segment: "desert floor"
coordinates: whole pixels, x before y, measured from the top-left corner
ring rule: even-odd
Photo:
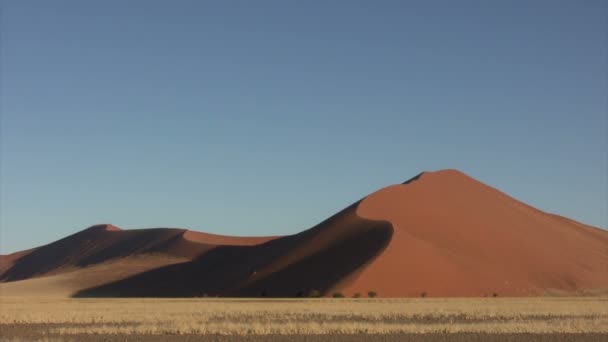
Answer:
[[[533,298],[474,298],[442,299],[438,298],[396,299],[237,299],[202,298],[198,299],[68,299],[0,296],[0,341],[370,341],[608,341],[608,297],[559,298],[555,297]]]

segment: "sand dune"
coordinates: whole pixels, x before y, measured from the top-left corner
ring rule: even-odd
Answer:
[[[154,255],[191,260],[217,246],[232,245],[255,245],[273,238],[247,238],[223,236],[189,231],[184,229],[164,228],[124,230],[109,224],[102,224],[93,226],[65,238],[37,248],[3,257],[6,270],[0,274],[0,281],[14,281],[77,270],[112,260],[135,256]]]
[[[4,282],[19,280],[24,284],[39,279],[23,280],[38,277],[70,277],[69,290],[75,296],[306,296],[312,289],[328,294],[338,290],[348,296],[373,290],[381,296],[479,296],[497,294],[501,296],[525,296],[552,293],[574,294],[608,288],[608,232],[555,215],[542,212],[514,199],[455,170],[422,173],[406,182],[379,190],[312,228],[295,235],[280,237],[245,238],[221,236],[179,229],[157,229],[123,230],[110,225],[95,226],[45,246],[0,258],[0,279]],[[130,270],[103,280],[99,275],[120,273],[121,268]],[[7,290],[10,283],[0,284],[0,291]],[[138,267],[131,267],[136,259]]]
[[[311,229],[298,234],[274,239],[258,245],[224,245],[213,248],[191,261],[159,268],[116,282],[78,292],[76,296],[176,296],[271,296],[288,297],[305,296],[313,289],[325,292],[380,253],[390,240],[392,229],[387,222],[371,221],[357,217],[355,213],[355,204]]]
[[[425,174],[408,184],[390,186],[368,196],[358,207],[357,214],[368,219],[382,219],[390,221],[395,232],[387,249],[374,263],[362,270],[355,280],[344,288],[345,292],[360,291],[372,287],[387,296],[417,296],[424,292],[437,296],[477,296],[494,293],[511,296],[542,294],[553,288],[573,293],[580,290],[604,287],[608,284],[608,232],[542,212],[514,199],[455,170],[444,170]]]

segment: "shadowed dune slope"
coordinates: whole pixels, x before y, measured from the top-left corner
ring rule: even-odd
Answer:
[[[500,296],[523,296],[549,294],[582,294],[608,288],[608,232],[533,208],[456,170],[422,173],[404,183],[390,186],[373,193],[312,228],[297,234],[283,237],[245,238],[220,236],[177,229],[148,229],[123,231],[108,225],[95,226],[51,244],[1,258],[0,281],[10,281],[48,275],[63,275],[36,284],[54,284],[57,293],[67,290],[56,284],[69,284],[70,293],[79,297],[113,296],[118,297],[251,296],[288,297],[306,296],[312,289],[327,294],[338,290],[348,296],[373,291],[384,297],[420,296],[423,292],[430,296],[481,296],[496,293]],[[112,273],[102,282],[104,272]],[[145,262],[154,255],[154,262]]]
[[[188,259],[163,255],[144,254],[118,258],[85,267],[68,270],[64,269],[55,273],[23,280],[0,283],[0,297],[47,297],[65,298],[84,288],[99,286],[106,283],[120,280],[133,275],[168,265],[190,261]]]
[[[6,271],[12,267],[17,260],[35,250],[36,249],[27,249],[29,250],[19,251],[11,254],[5,255],[0,255],[0,280],[1,282],[1,277]]]
[[[371,261],[382,252],[390,240],[393,228],[387,222],[366,220],[357,216],[355,212],[357,203],[316,226],[299,234],[278,238],[261,244],[249,246],[220,246],[204,254],[192,261],[168,266],[142,273],[120,281],[80,291],[76,296],[125,296],[129,297],[146,296],[150,297],[165,296],[248,296],[291,297],[304,296],[314,289],[325,293],[342,280]]]

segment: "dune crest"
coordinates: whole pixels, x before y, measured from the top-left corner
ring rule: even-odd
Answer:
[[[245,237],[231,236],[211,234],[207,233],[194,231],[190,230],[185,230],[181,237],[189,241],[200,243],[218,245],[227,245],[248,246],[260,244],[277,238],[277,236],[263,237]]]
[[[442,170],[434,172],[423,172],[405,182],[380,189],[315,226],[298,234],[272,237],[241,237],[217,235],[176,228],[124,230],[110,224],[100,224],[44,246],[0,257],[0,282],[27,281],[32,278],[54,277],[52,282],[39,280],[36,284],[53,283],[58,294],[57,285],[68,279],[73,296],[185,297],[206,295],[290,297],[305,296],[315,290],[326,295],[338,290],[348,296],[373,291],[385,297],[452,296],[524,296],[554,294],[576,295],[608,288],[608,232],[556,215],[543,212],[517,200],[456,170]],[[103,272],[113,272],[107,278]]]

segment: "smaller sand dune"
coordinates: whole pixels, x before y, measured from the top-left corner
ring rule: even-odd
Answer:
[[[2,273],[0,273],[0,281],[14,281],[66,272],[95,265],[117,259],[145,255],[158,255],[173,258],[181,258],[190,260],[208,251],[221,243],[229,243],[239,245],[250,245],[266,241],[271,238],[234,238],[188,231],[184,229],[166,228],[124,230],[109,224],[93,225],[84,230],[44,246],[2,257]]]
[[[392,229],[388,223],[363,219],[355,215],[356,203],[309,230],[291,236],[272,238],[254,238],[240,239],[220,237],[221,241],[229,244],[217,246],[189,262],[171,265],[141,273],[125,279],[77,292],[75,296],[158,297],[224,296],[247,297],[290,297],[307,296],[313,289],[324,293],[378,255],[390,240]],[[197,236],[206,238],[205,233]]]

